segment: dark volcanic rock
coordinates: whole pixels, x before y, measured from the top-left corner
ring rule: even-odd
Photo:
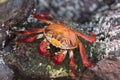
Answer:
[[[12,80],[13,76],[14,78],[14,73],[4,62],[2,56],[0,56],[0,80]]]
[[[105,38],[102,42],[106,44],[105,54],[106,52],[106,54],[104,59],[98,62],[96,66],[93,68],[91,69],[93,70],[95,75],[99,78],[102,78],[99,80],[120,80],[120,65],[119,67],[120,63],[120,36],[119,38],[120,30],[120,7],[116,5],[117,6],[112,7],[112,9],[108,11],[105,11],[105,12],[100,18],[99,22],[100,32],[103,33],[103,34]]]

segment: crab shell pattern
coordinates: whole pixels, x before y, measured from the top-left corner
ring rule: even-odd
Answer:
[[[69,65],[71,70],[72,76],[75,76],[76,75],[75,70],[74,58],[73,49],[77,48],[78,46],[80,50],[80,53],[83,63],[85,66],[86,67],[91,67],[92,65],[92,63],[87,59],[83,44],[81,42],[78,38],[78,36],[79,36],[90,42],[91,42],[91,43],[96,41],[96,35],[93,33],[91,33],[91,36],[89,36],[79,32],[76,32],[69,27],[59,22],[55,23],[54,23],[47,19],[49,17],[53,17],[49,14],[34,14],[34,18],[35,18],[44,22],[49,25],[45,28],[39,28],[31,30],[19,31],[15,31],[15,34],[20,34],[24,36],[33,34],[37,34],[36,35],[28,37],[28,38],[20,40],[17,40],[16,43],[20,43],[31,42],[37,39],[44,38],[44,40],[39,44],[38,49],[38,50],[41,55],[49,57],[53,63],[55,63],[57,65],[61,65],[63,61],[64,60],[67,53],[69,54],[70,61]],[[56,52],[55,56],[52,57],[51,54],[48,49],[50,49],[49,46],[51,44],[56,47],[61,49],[60,50],[59,52]]]

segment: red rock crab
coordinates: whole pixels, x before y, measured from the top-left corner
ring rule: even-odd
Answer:
[[[80,53],[83,63],[86,67],[91,67],[92,65],[92,63],[87,59],[83,44],[82,43],[78,38],[79,36],[90,42],[91,42],[91,43],[96,41],[96,35],[93,33],[89,36],[79,32],[76,32],[69,27],[59,22],[55,23],[54,23],[46,18],[49,17],[53,17],[49,14],[34,14],[34,16],[35,18],[44,22],[49,25],[45,28],[39,28],[31,30],[19,31],[14,32],[17,34],[26,35],[36,34],[33,36],[31,36],[27,38],[21,40],[17,40],[16,43],[32,42],[33,41],[37,39],[44,38],[44,40],[39,44],[38,49],[38,50],[41,55],[49,57],[53,63],[55,63],[57,65],[61,65],[63,61],[64,60],[67,53],[69,54],[70,61],[69,65],[72,73],[72,76],[75,76],[76,73],[75,72],[74,55],[73,51],[74,49],[79,47],[80,51]],[[55,53],[55,56],[52,57],[51,54],[48,49],[50,49],[49,46],[51,44],[56,47],[60,49],[60,51]]]

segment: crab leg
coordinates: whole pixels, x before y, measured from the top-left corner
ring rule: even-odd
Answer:
[[[15,35],[16,34],[29,35],[31,34],[43,32],[45,28],[38,28],[36,29],[31,30],[19,31],[15,31]]]
[[[31,42],[35,40],[43,37],[43,34],[38,34],[40,35],[31,36],[25,39],[19,40],[16,41],[16,44],[21,43]]]
[[[53,22],[52,22],[46,18],[51,18],[53,17],[49,14],[34,14],[34,16],[35,18],[44,22],[48,24],[53,24]]]
[[[74,59],[74,55],[72,49],[69,53],[70,63],[69,63],[72,74],[73,78],[74,77],[76,73],[75,72],[75,68]]]
[[[96,41],[96,35],[93,33],[91,33],[91,36],[85,35],[86,34],[76,32],[77,35],[81,37],[90,42],[91,42],[91,43]]]
[[[57,53],[54,57],[51,58],[52,62],[56,64],[57,65],[61,65],[63,61],[64,60],[67,53],[67,50],[61,50],[61,51]]]
[[[79,43],[80,54],[84,65],[86,66],[84,67],[91,67],[92,65],[92,63],[87,59],[86,55],[83,44],[81,43]]]
[[[44,40],[39,44],[38,49],[39,53],[44,56],[50,57],[50,53],[47,49],[49,48],[49,43],[45,40]]]

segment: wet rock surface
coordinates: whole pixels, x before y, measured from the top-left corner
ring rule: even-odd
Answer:
[[[79,23],[83,23],[87,21],[90,21],[91,16],[96,12],[99,11],[103,11],[108,9],[109,7],[108,3],[109,4],[112,5],[114,3],[119,1],[115,0],[108,0],[110,1],[106,0],[108,1],[104,0],[89,0],[91,1],[87,0],[73,0],[75,1],[67,0],[62,1],[56,0],[57,1],[51,0],[52,1],[46,0],[35,0],[35,4],[36,4],[35,6],[37,10],[37,12],[44,13],[50,13],[56,17],[59,17],[66,18]]]
[[[99,62],[98,65],[97,65],[92,69],[97,77],[102,78],[98,80],[119,80],[120,78],[119,74],[120,76],[120,66],[119,68],[120,63],[120,59],[118,58],[113,58],[115,59],[111,58],[106,58],[108,59],[105,59]]]
[[[16,37],[12,34],[11,33],[10,29],[11,31],[11,27],[12,28],[16,26],[18,27],[18,26],[22,25],[24,21],[25,21],[28,14],[29,14],[32,7],[32,4],[28,2],[32,2],[29,0],[30,1],[26,0],[19,0],[21,1],[17,0],[1,0],[0,3],[0,80],[12,80],[14,76],[14,74],[13,70],[9,68],[3,60],[4,57],[9,54],[12,48],[12,46],[6,46],[8,45],[12,45],[10,44],[13,39],[14,38]],[[24,4],[25,3],[27,4]],[[6,49],[3,49],[4,48]]]
[[[120,15],[119,11],[120,11],[119,7],[117,8],[112,7],[114,8],[110,11],[106,11],[102,17],[101,17],[99,22],[100,30],[101,33],[104,33],[105,38],[104,42],[105,40],[106,46],[106,53],[110,56],[111,55],[115,55],[113,56],[119,57],[120,47],[120,35],[119,37],[120,31]]]
[[[119,68],[120,62],[120,43],[119,45],[120,39],[119,35],[120,31],[120,22],[119,18],[120,20],[120,15],[119,10],[120,12],[120,7],[118,6],[119,7],[114,6],[113,8],[112,6],[112,9],[108,11],[103,12],[105,13],[100,17],[99,23],[100,31],[99,29],[100,33],[102,33],[104,35],[104,39],[100,42],[102,42],[106,44],[105,53],[105,58],[99,62],[98,62],[96,66],[92,69],[99,78],[102,78],[99,80],[118,80],[120,79],[119,74],[120,76],[120,66]]]
[[[1,7],[0,12],[1,15],[0,18],[1,16],[0,21],[0,49],[1,49],[9,43],[12,39],[13,36],[13,38],[15,37],[11,32],[11,30],[14,30],[14,27],[21,27],[26,20],[28,15],[31,13],[31,9],[33,8],[33,3],[32,5],[31,1],[24,0],[18,1],[20,0],[7,0],[3,3],[0,3],[0,9]],[[25,3],[27,4],[24,4]]]
[[[14,72],[4,63],[2,56],[0,56],[0,80],[12,80],[14,76],[13,77]]]
[[[1,13],[0,20],[0,25],[3,25],[1,24],[7,21],[10,21],[12,22],[8,22],[10,25],[10,23],[13,24],[16,22],[18,22],[22,19],[20,18],[23,18],[23,15],[25,19],[25,15],[28,14],[29,10],[28,10],[32,3],[29,2],[31,1],[23,0],[18,1],[20,0],[0,0],[2,1],[6,1],[4,3],[0,3],[0,15]],[[12,19],[14,22],[11,21]],[[14,21],[16,20],[17,20],[19,21]],[[10,27],[9,25],[8,27]],[[25,3],[27,4],[24,4]],[[13,19],[14,17],[14,20]]]

